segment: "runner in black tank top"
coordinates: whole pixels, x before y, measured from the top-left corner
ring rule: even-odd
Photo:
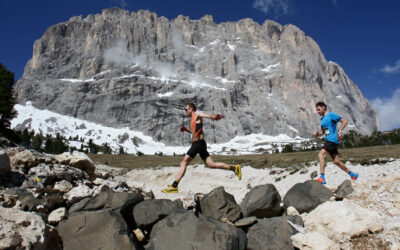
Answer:
[[[178,193],[178,186],[179,182],[184,175],[188,165],[198,153],[206,165],[211,168],[217,168],[222,169],[231,170],[237,175],[239,180],[241,179],[241,169],[239,164],[235,166],[230,166],[224,163],[214,162],[211,157],[207,150],[207,145],[204,138],[203,129],[203,118],[208,118],[214,120],[219,120],[222,118],[222,114],[213,115],[209,115],[199,111],[196,111],[196,106],[192,103],[187,103],[185,106],[185,110],[186,116],[191,116],[190,129],[183,126],[180,128],[181,132],[188,132],[192,133],[192,145],[184,157],[180,164],[180,167],[173,183],[166,188],[161,191],[167,193]]]

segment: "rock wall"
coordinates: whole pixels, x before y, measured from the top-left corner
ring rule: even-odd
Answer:
[[[128,127],[142,132],[170,145],[177,145],[182,143],[177,135],[179,127],[185,122],[183,108],[187,101],[195,102],[201,110],[211,113],[222,113],[225,118],[218,122],[206,121],[205,126],[206,140],[213,143],[225,142],[235,136],[256,133],[272,135],[283,134],[308,137],[317,129],[319,119],[315,112],[315,102],[324,100],[331,110],[348,119],[352,129],[362,133],[370,133],[379,128],[377,113],[339,65],[326,60],[315,41],[294,25],[283,25],[267,20],[261,25],[250,19],[216,24],[211,16],[207,15],[198,20],[191,20],[183,15],[171,20],[148,11],[130,12],[112,7],[99,14],[82,17],[72,17],[69,21],[51,26],[34,45],[33,56],[26,65],[23,77],[14,85],[18,102],[30,101],[36,107],[114,127]]]

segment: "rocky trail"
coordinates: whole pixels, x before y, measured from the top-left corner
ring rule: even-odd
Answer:
[[[255,169],[248,166],[243,166],[243,177],[240,182],[230,171],[208,169],[201,165],[190,166],[180,185],[178,194],[163,194],[159,190],[172,181],[177,167],[132,170],[124,175],[122,170],[103,165],[97,165],[84,154],[75,152],[58,155],[46,155],[14,145],[5,139],[0,139],[0,249],[215,249],[396,249],[400,248],[400,159],[379,159],[370,161],[368,165],[347,165],[351,170],[360,173],[360,179],[351,183],[348,176],[329,164],[326,173],[328,184],[323,185],[311,179],[318,168],[316,164],[295,171],[291,169]]]

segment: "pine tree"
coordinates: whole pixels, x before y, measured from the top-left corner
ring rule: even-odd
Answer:
[[[3,130],[9,128],[10,124],[10,120],[12,119],[15,114],[13,107],[15,103],[13,96],[12,89],[14,82],[14,73],[13,73],[9,71],[0,63],[0,129]]]

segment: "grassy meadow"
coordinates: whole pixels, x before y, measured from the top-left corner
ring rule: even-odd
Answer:
[[[279,154],[259,154],[232,156],[218,155],[213,155],[214,161],[221,161],[230,164],[235,164],[239,163],[242,165],[251,166],[255,168],[269,168],[273,166],[285,168],[297,168],[318,160],[318,151],[308,151],[306,152],[278,153]],[[145,155],[141,156],[127,155],[95,154],[92,154],[88,156],[96,163],[109,165],[115,167],[130,169],[139,168],[146,168],[168,166],[178,166],[183,157],[182,155],[178,156],[167,156]],[[339,149],[341,161],[349,161],[353,163],[365,163],[372,159],[388,157],[396,158],[400,158],[400,144],[395,145],[376,146],[357,148]],[[201,157],[197,156],[191,164],[195,164],[202,163]],[[330,157],[326,157],[328,162],[331,160]]]

